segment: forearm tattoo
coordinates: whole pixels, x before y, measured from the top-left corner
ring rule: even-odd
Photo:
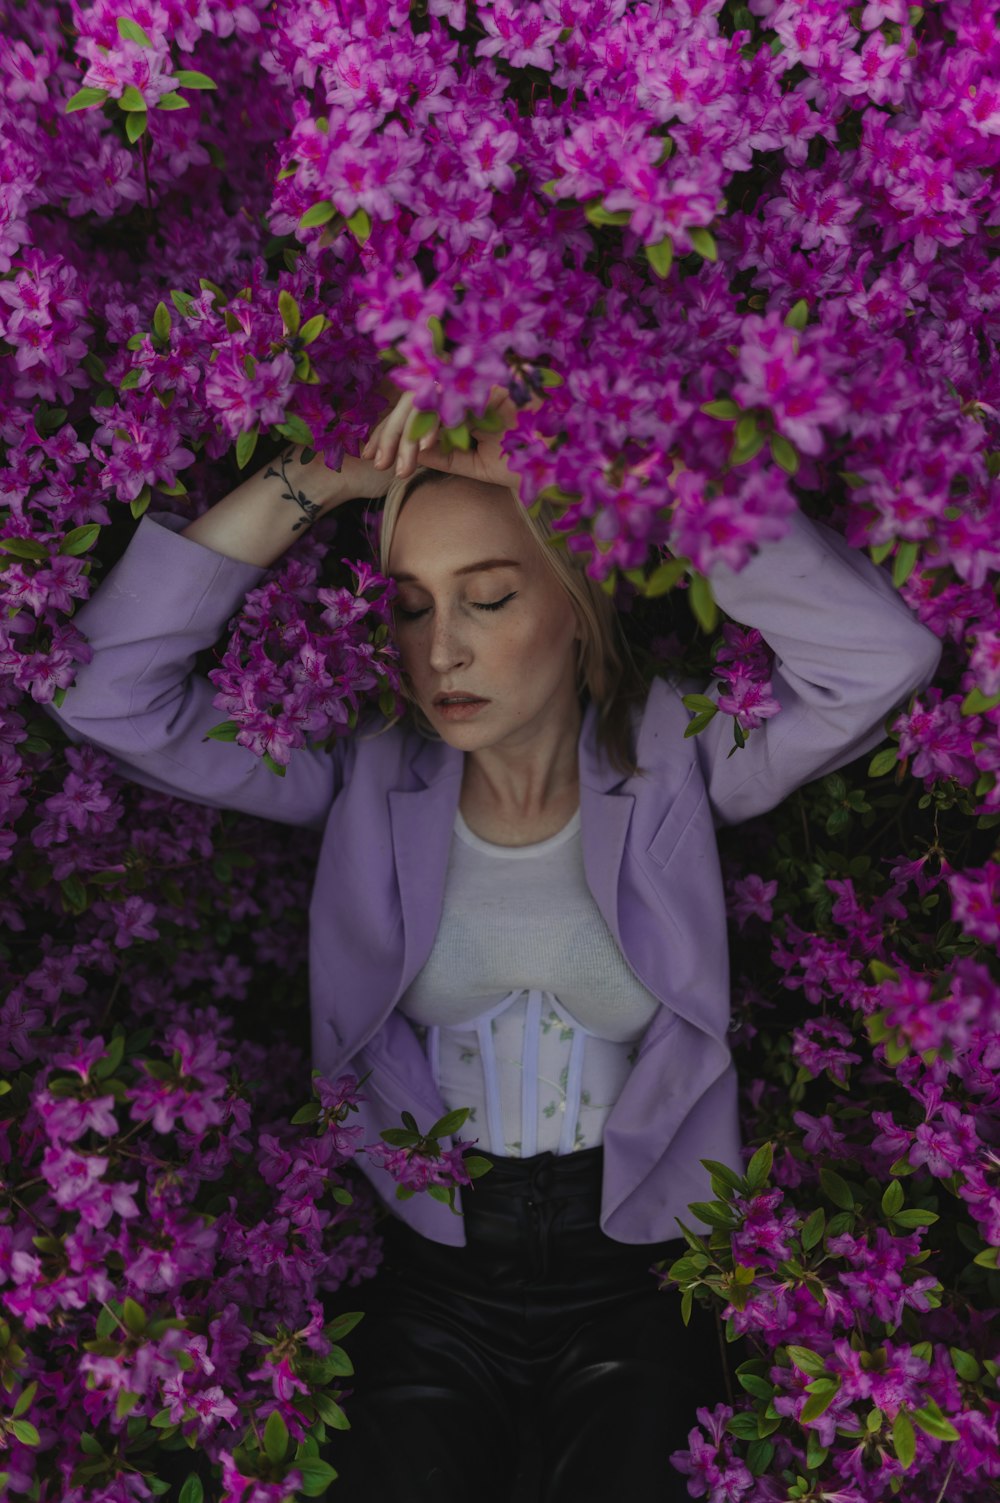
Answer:
[[[287,474],[287,465],[295,453],[294,447],[289,447],[280,457],[277,462],[279,469],[269,466],[265,473],[267,477],[280,477],[285,487],[282,493],[282,498],[293,502],[302,514],[292,527],[293,532],[305,527],[309,527],[321,514],[322,508],[320,504],[309,499],[302,490],[298,490]]]

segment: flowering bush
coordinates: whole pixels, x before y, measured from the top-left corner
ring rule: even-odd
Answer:
[[[286,1123],[303,1094],[301,1056],[274,1040],[270,1001],[305,995],[300,955],[311,841],[126,785],[101,753],[67,745],[37,707],[58,699],[89,652],[72,616],[148,506],[197,515],[249,465],[301,442],[338,467],[379,417],[386,373],[466,448],[497,384],[523,409],[502,442],[525,501],[553,500],[566,542],[627,606],[637,593],[673,600],[688,667],[716,672],[718,696],[689,696],[693,733],[716,713],[731,717],[736,745],[779,711],[757,634],[719,620],[705,573],[720,559],[737,568],[802,505],[886,565],[913,610],[947,644],[940,683],[896,716],[870,766],[833,775],[728,840],[749,1138],[775,1153],[716,1170],[716,1197],[675,1276],[690,1295],[717,1300],[744,1347],[738,1385],[682,1459],[693,1497],[760,1500],[979,1499],[1000,1489],[996,1435],[997,1018],[1000,619],[998,615],[1000,38],[990,0],[748,0],[275,0],[25,0],[6,15],[0,51],[0,855],[5,865],[0,1046],[6,1071],[0,1261],[7,1488],[40,1499],[137,1499],[163,1490],[168,1468],[204,1451],[232,1499],[274,1500],[322,1488],[315,1427],[340,1422],[329,1384],[345,1373],[315,1312],[324,1281],[358,1281],[377,1261],[367,1202],[337,1203],[352,1145],[334,1103],[319,1096],[316,1138]],[[232,757],[267,756],[277,772],[303,744],[347,731],[366,701],[395,701],[384,582],[344,565],[342,521],[304,537],[253,594],[211,669]],[[411,1123],[381,1154],[400,1169],[434,1161]],[[252,1087],[266,1039],[270,1088],[266,1117]]]

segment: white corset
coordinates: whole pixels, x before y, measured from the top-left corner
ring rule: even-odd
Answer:
[[[432,954],[399,1003],[425,1044],[432,1074],[447,1108],[471,1107],[462,1135],[494,1153],[526,1157],[545,1150],[566,1153],[601,1142],[606,1118],[629,1073],[642,1034],[660,1005],[629,969],[585,882],[578,813],[556,837],[527,847],[500,847],[476,838],[458,815],[449,860],[441,921]]]

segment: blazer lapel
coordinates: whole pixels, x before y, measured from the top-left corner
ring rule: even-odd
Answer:
[[[634,803],[633,795],[613,791],[625,778],[608,763],[596,744],[596,715],[593,705],[588,705],[581,730],[579,752],[581,831],[585,875],[591,892],[617,943],[621,946],[618,900],[621,867]]]
[[[440,922],[448,858],[461,785],[462,754],[439,743],[428,743],[413,762],[416,773],[427,778],[427,786],[411,791],[390,790],[388,799],[391,833],[402,915],[404,950],[402,973],[392,1002],[394,1006],[428,958]]]

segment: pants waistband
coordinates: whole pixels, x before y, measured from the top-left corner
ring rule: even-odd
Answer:
[[[474,1182],[475,1199],[481,1204],[483,1200],[495,1196],[506,1198],[521,1197],[536,1201],[550,1197],[600,1199],[603,1175],[603,1147],[597,1146],[561,1155],[547,1151],[526,1158],[508,1157],[482,1152],[481,1156],[490,1161],[492,1168]]]

